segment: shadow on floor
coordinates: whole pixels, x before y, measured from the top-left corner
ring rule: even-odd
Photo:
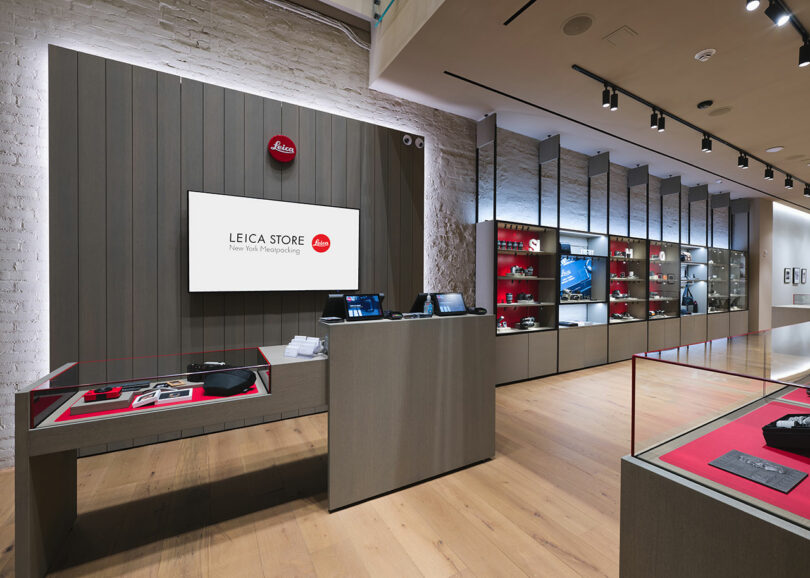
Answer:
[[[52,569],[66,569],[173,537],[183,540],[183,535],[192,533],[187,539],[196,539],[195,531],[299,499],[321,495],[325,502],[327,485],[327,455],[309,456],[286,463],[209,483],[167,492],[106,508],[80,513]]]

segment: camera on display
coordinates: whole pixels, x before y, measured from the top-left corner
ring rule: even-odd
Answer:
[[[527,329],[531,328],[535,326],[536,321],[534,317],[528,316],[530,317],[523,317],[518,324],[519,328],[523,329]]]

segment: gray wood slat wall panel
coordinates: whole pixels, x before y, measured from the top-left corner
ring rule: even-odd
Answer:
[[[188,225],[186,217],[188,213],[188,190],[203,190],[203,84],[193,80],[183,79],[181,87],[181,129],[182,185],[180,193],[181,201],[180,226],[181,236],[181,325],[182,352],[203,351],[204,296],[199,293],[189,293],[188,264]]]
[[[89,360],[102,360],[107,358],[107,319],[106,312],[107,278],[106,261],[107,255],[106,172],[106,64],[103,58],[82,54],[78,54],[78,133],[78,280],[82,289],[79,294],[78,359]],[[106,381],[106,363],[89,363],[80,367],[80,380],[88,382]]]
[[[297,145],[298,154],[294,163],[282,169],[282,200],[296,202],[303,201],[300,197],[299,192],[308,178],[307,172],[308,146],[305,129],[309,125],[307,112],[303,113],[305,118],[302,124],[299,106],[283,104],[281,108],[281,132],[293,140]],[[281,332],[280,343],[288,342],[292,337],[299,333],[298,315],[299,305],[299,295],[294,293],[281,293]]]
[[[224,95],[224,191],[226,195],[245,196],[245,94],[226,88]],[[224,336],[223,347],[230,349],[243,349],[245,342],[245,293],[224,293]],[[233,351],[226,354],[225,361],[233,365],[243,365],[245,361],[243,352]]]
[[[399,273],[398,286],[398,310],[406,306],[405,302],[413,297],[411,290],[411,280],[413,263],[412,246],[412,228],[413,212],[412,189],[413,169],[412,171],[413,153],[416,149],[414,145],[406,146],[399,137],[400,159],[399,182],[400,201],[399,206],[399,223],[400,255],[398,260],[399,264],[397,268]]]
[[[225,105],[225,88],[208,84],[203,84],[203,159],[203,190],[207,192],[223,192],[225,184],[224,158],[225,154],[225,121],[224,117]],[[204,293],[204,341],[203,346],[205,350],[222,350],[225,345],[225,293]]]
[[[125,358],[132,357],[133,291],[132,168],[133,135],[132,128],[132,66],[109,60],[106,64],[106,83],[107,177],[107,312],[107,337],[108,379],[125,378],[131,376],[132,360]]]
[[[268,99],[263,99],[263,140],[264,170],[264,199],[282,200],[282,184],[284,177],[279,165],[270,156],[266,146],[272,136],[282,133],[282,111],[280,102]],[[282,344],[281,322],[283,299],[282,294],[275,292],[265,293],[263,299],[263,328],[264,344]]]
[[[49,45],[48,81],[49,85],[49,208],[50,214],[49,235],[50,359],[51,367],[58,367],[67,362],[79,359],[79,280],[78,199],[78,148],[77,144],[78,126],[78,61],[76,52]]]
[[[246,93],[243,124],[244,128],[244,140],[243,144],[245,160],[244,167],[245,173],[244,177],[245,195],[249,197],[263,198],[264,190],[263,186],[265,161],[264,132],[264,109],[263,98]],[[264,345],[263,294],[256,292],[249,292],[244,295],[244,345],[247,347]]]
[[[387,177],[389,159],[387,141],[387,131],[381,127],[374,127],[374,157],[375,161],[374,172],[374,211],[373,215],[374,230],[373,243],[374,249],[373,266],[374,270],[373,285],[375,291],[389,294],[388,285],[388,231],[387,227],[388,181]]]
[[[375,230],[373,217],[376,213],[374,204],[375,196],[375,174],[377,162],[377,158],[374,153],[375,135],[375,127],[367,123],[361,123],[361,140],[362,152],[361,156],[360,211],[361,242],[360,251],[360,275],[359,286],[361,292],[372,292],[375,288]]]
[[[300,333],[316,334],[325,292],[200,294],[188,292],[187,189],[361,209],[360,290],[387,293],[386,307],[404,309],[422,288],[424,151],[402,145],[402,133],[374,125],[62,49],[51,47],[50,80],[51,150],[61,152],[51,157],[51,309],[52,361],[107,359],[281,343]],[[131,360],[94,366],[97,380],[183,369],[179,359],[165,356],[157,360]],[[294,163],[284,166],[270,159],[266,144],[274,134],[286,134],[297,144],[299,153]]]
[[[133,304],[133,372],[137,375],[157,375],[157,339],[158,325],[157,311],[158,277],[157,265],[158,251],[157,215],[157,72],[135,66],[133,70],[133,111],[132,115],[133,139],[133,189],[132,212],[133,264],[132,274]]]
[[[423,291],[424,244],[424,149],[414,150],[414,160],[412,164],[413,176],[411,192],[414,203],[412,217],[412,244],[411,248],[412,260],[411,294],[405,297],[405,301],[400,305],[403,310],[410,307],[408,300],[413,299],[415,295]]]
[[[158,371],[163,373],[181,370],[181,365],[169,355],[182,351],[181,328],[181,293],[187,295],[182,285],[183,273],[181,267],[181,236],[176,233],[182,229],[182,197],[186,196],[182,188],[181,164],[181,86],[179,77],[158,72],[157,86],[158,130],[157,170],[158,220],[157,240],[158,248],[158,274],[159,286],[157,290],[158,314],[158,354],[162,356],[158,361]]]

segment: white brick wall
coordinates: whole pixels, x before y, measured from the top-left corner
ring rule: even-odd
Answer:
[[[13,393],[18,385],[25,384],[48,371],[48,317],[47,44],[51,43],[82,51],[424,135],[426,139],[425,210],[425,285],[432,290],[462,290],[471,299],[474,285],[474,244],[471,240],[475,189],[475,128],[471,121],[367,89],[370,56],[338,31],[255,0],[0,0],[0,467],[13,464]]]

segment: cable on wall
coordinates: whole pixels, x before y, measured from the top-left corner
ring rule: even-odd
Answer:
[[[337,20],[324,15],[316,11],[312,10],[281,0],[262,0],[264,2],[296,14],[313,21],[321,23],[336,29],[344,33],[353,43],[367,51],[370,51],[370,44],[360,39],[354,31],[346,24]]]

